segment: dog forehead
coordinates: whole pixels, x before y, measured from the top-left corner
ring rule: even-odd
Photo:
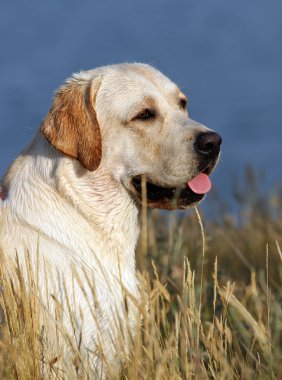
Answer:
[[[125,81],[128,85],[133,87],[136,86],[140,88],[150,89],[153,90],[153,88],[159,92],[165,94],[166,96],[172,92],[174,92],[177,87],[172,81],[158,70],[149,65],[143,64],[124,64],[126,65],[121,65],[121,69],[119,73],[120,79]]]
[[[110,105],[111,109],[116,109],[119,113],[122,109],[126,112],[135,105],[138,106],[138,103],[145,106],[148,105],[154,101],[159,103],[164,100],[167,101],[171,98],[176,98],[179,94],[179,89],[173,82],[159,71],[148,65],[142,64],[124,64],[120,65],[106,67],[103,75],[103,79],[97,97],[96,104],[99,109],[99,104],[105,104]]]

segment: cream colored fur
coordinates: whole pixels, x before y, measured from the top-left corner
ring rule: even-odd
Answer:
[[[52,295],[66,308],[66,299],[64,284],[71,301],[71,306],[77,328],[82,334],[82,346],[95,352],[99,340],[108,360],[113,361],[116,356],[114,341],[122,329],[127,330],[128,322],[133,333],[137,313],[129,294],[138,300],[139,294],[135,266],[135,249],[139,232],[139,205],[131,190],[131,180],[134,175],[145,174],[159,185],[173,187],[182,186],[197,173],[197,157],[194,152],[193,141],[195,134],[207,129],[189,118],[187,112],[179,107],[179,98],[184,96],[175,85],[161,73],[149,66],[141,64],[126,64],[104,67],[74,75],[68,82],[84,90],[87,84],[95,93],[94,108],[97,116],[102,140],[102,157],[96,170],[89,170],[83,166],[78,158],[69,157],[51,145],[40,129],[31,144],[14,162],[1,182],[7,192],[7,198],[0,202],[1,233],[0,242],[6,254],[13,259],[17,251],[20,262],[24,265],[25,250],[29,253],[34,268],[38,268],[43,302],[54,303]],[[143,109],[151,106],[158,108],[158,118],[152,122],[136,120],[134,116]],[[65,311],[65,327],[72,333],[69,317]],[[98,353],[93,361],[98,365],[101,358]],[[88,302],[97,314],[94,318]],[[46,280],[50,287],[45,291]],[[81,282],[85,291],[81,291]],[[90,284],[85,280],[86,275]]]

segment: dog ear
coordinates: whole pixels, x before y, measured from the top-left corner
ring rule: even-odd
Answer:
[[[102,151],[101,134],[96,114],[94,107],[96,91],[94,89],[93,82],[87,83],[83,83],[76,79],[72,79],[58,90],[54,99],[51,109],[42,123],[41,130],[46,139],[59,151],[68,156],[78,160],[84,168],[90,171],[96,170],[101,161]]]

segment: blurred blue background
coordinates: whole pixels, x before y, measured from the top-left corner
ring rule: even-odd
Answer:
[[[281,180],[282,128],[282,0],[216,0],[144,0],[140,1],[126,0],[47,0],[19,0],[7,1],[1,0],[0,8],[0,178],[14,157],[31,139],[50,106],[54,91],[71,73],[101,65],[129,61],[142,61],[156,66],[180,86],[189,97],[190,117],[221,133],[224,142],[221,162],[213,177],[220,194],[226,197],[231,192],[232,178],[242,175],[247,164],[251,164],[261,176],[262,188],[271,188]]]

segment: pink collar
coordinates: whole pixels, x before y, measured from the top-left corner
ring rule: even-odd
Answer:
[[[5,200],[7,195],[5,190],[1,185],[0,188],[0,200],[4,201]]]

